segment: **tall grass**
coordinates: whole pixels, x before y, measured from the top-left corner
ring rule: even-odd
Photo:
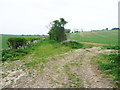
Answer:
[[[41,42],[40,46],[36,48],[34,52],[33,51],[34,57],[37,57],[42,58],[54,55],[63,53],[68,51],[72,49],[73,48],[62,46],[60,42],[51,41],[47,39],[45,39],[45,40]]]
[[[116,54],[108,54],[110,55],[106,54],[99,54],[99,56],[100,57],[96,56],[97,62],[99,66],[99,69],[105,72],[109,77],[113,79],[113,83],[116,84],[120,89],[120,62],[119,61],[120,55]]]

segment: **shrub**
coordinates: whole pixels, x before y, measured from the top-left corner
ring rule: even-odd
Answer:
[[[67,42],[63,42],[62,45],[70,47],[74,49],[82,48],[83,46],[84,45],[75,41],[65,41]]]
[[[15,37],[11,38],[9,38],[8,41],[8,47],[11,49],[17,49],[17,48],[25,46],[27,41],[25,38]]]
[[[24,47],[33,43],[34,43],[34,40],[36,42],[42,38],[27,38],[15,37],[11,37],[13,38],[9,38],[7,44],[8,42],[8,47],[11,49],[17,49],[21,47]]]
[[[39,40],[42,38],[10,38],[9,37],[8,42],[10,49],[6,50],[2,50],[2,61],[7,61],[8,60],[12,61],[20,59],[19,60],[23,57],[20,56],[24,56],[29,53],[30,53],[30,51],[35,49],[37,45],[38,47],[40,43],[34,43],[34,40]],[[30,41],[29,45],[28,43],[27,45],[28,41]],[[19,48],[21,47],[27,47],[25,48]],[[32,43],[31,41],[32,39]]]

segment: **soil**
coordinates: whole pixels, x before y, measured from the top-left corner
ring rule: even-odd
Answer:
[[[110,82],[112,82],[111,79],[107,78],[103,78],[103,75],[100,70],[99,70],[97,65],[95,65],[91,64],[92,57],[97,55],[99,53],[109,53],[114,50],[104,50],[99,47],[92,47],[94,48],[79,49],[70,51],[66,53],[49,57],[45,59],[51,60],[49,61],[50,62],[37,64],[37,66],[39,66],[43,65],[44,67],[43,69],[37,68],[39,69],[31,68],[27,68],[25,65],[25,63],[32,61],[32,60],[31,56],[26,56],[28,57],[24,60],[20,60],[12,62],[7,62],[3,63],[2,68],[2,87],[5,88],[5,87],[8,88],[72,88],[70,87],[79,88],[112,88],[116,87]]]

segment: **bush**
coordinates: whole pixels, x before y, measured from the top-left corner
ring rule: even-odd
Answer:
[[[30,51],[35,49],[36,47],[37,46],[41,43],[34,43],[34,40],[39,40],[42,38],[9,38],[8,40],[8,44],[9,44],[11,49],[6,50],[2,50],[2,61],[10,60],[11,61],[18,60],[19,58],[19,61],[22,57],[20,56],[24,56],[29,53],[30,53]],[[29,45],[28,43],[27,45],[28,41],[30,41]],[[21,47],[27,47],[25,48],[19,48]]]
[[[17,49],[17,48],[25,46],[27,41],[25,38],[15,37],[13,38],[9,38],[8,41],[8,47],[11,49]]]
[[[33,43],[34,43],[34,40],[36,42],[42,38],[27,38],[15,37],[11,37],[13,38],[9,38],[7,44],[8,42],[8,47],[11,49],[17,49],[23,47],[25,47]]]
[[[67,46],[74,49],[82,48],[83,46],[84,45],[75,41],[65,41],[67,42],[63,42],[62,45]]]

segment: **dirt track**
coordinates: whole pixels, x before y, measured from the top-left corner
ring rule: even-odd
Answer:
[[[101,76],[103,76],[98,69],[97,66],[92,65],[91,62],[92,57],[97,55],[97,53],[109,53],[112,51],[110,50],[104,50],[99,47],[92,47],[94,48],[83,49],[79,49],[72,51],[59,55],[53,56],[45,59],[49,59],[50,61],[46,63],[37,64],[40,65],[38,66],[44,65],[44,69],[29,69],[23,64],[30,61],[31,61],[31,57],[27,57],[26,60],[23,61],[21,60],[3,64],[3,73],[2,71],[3,76],[2,83],[3,83],[3,87],[22,88],[67,88],[72,87],[79,88],[77,87],[84,88],[112,88],[115,86],[113,85],[112,85],[110,80]]]

